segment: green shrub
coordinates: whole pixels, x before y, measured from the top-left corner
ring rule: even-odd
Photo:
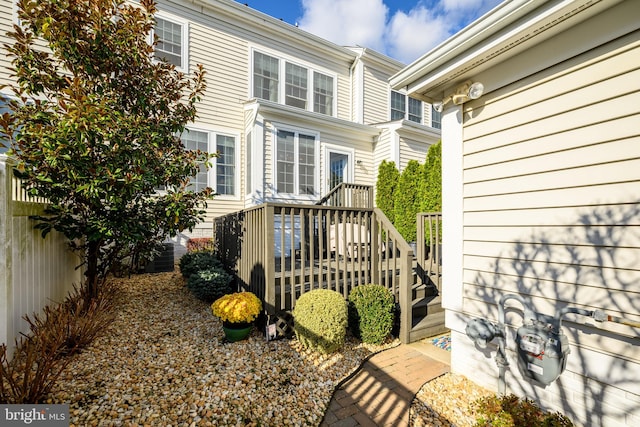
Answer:
[[[422,168],[419,162],[415,160],[410,160],[400,175],[394,196],[394,215],[393,224],[397,230],[407,242],[416,242],[416,216],[420,209],[420,204],[418,188],[422,177]]]
[[[334,352],[344,344],[348,319],[347,304],[342,295],[335,291],[324,289],[316,289],[302,295],[298,300],[293,310],[294,324],[294,330],[299,341],[305,347],[326,354]]]
[[[391,161],[383,160],[378,169],[378,175],[376,183],[376,205],[387,217],[394,224],[394,196],[400,176],[400,173],[396,167],[395,162]]]
[[[222,269],[223,267],[222,263],[211,251],[201,251],[197,252],[190,252],[183,255],[180,259],[179,265],[183,278],[188,279],[192,274],[209,269]]]
[[[199,299],[207,302],[211,302],[223,296],[232,292],[231,283],[233,277],[222,268],[218,267],[199,271],[190,275],[187,281],[187,288]]]
[[[569,427],[574,424],[565,416],[557,412],[553,413],[546,413],[541,409],[532,401],[527,399],[521,400],[516,396],[512,394],[505,396],[491,396],[480,399],[473,403],[475,409],[477,414],[476,421],[476,427]]]
[[[349,296],[348,314],[349,316],[349,326],[352,333],[366,343],[375,344],[381,344],[390,334],[393,326],[395,302],[392,294],[384,286],[376,284],[359,285],[352,290]]]

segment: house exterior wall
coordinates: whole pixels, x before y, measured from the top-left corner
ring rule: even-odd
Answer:
[[[552,316],[565,306],[604,311],[610,315],[640,323],[639,265],[640,253],[640,132],[640,30],[637,3],[626,1],[473,77],[474,81],[488,82],[493,89],[478,100],[464,104],[460,156],[448,157],[446,133],[443,148],[443,194],[461,194],[461,226],[450,225],[443,234],[461,233],[461,254],[445,253],[445,272],[462,280],[450,287],[443,304],[447,309],[447,326],[452,329],[452,370],[496,391],[498,373],[494,360],[495,346],[480,352],[465,334],[466,321],[478,317],[497,320],[497,302],[504,294],[519,294],[529,299],[535,311]],[[572,346],[565,372],[547,388],[529,382],[518,372],[515,351],[509,350],[510,367],[506,377],[507,391],[537,400],[544,408],[563,412],[580,426],[640,426],[640,353],[638,329],[613,322],[598,323],[581,316],[567,314],[562,328]],[[522,324],[521,305],[509,303],[508,324],[507,348],[514,349],[514,329]],[[565,58],[537,70],[533,64],[557,57],[561,51]],[[461,162],[462,176],[446,178],[455,170],[455,162]]]
[[[371,66],[366,66],[364,70],[364,91],[366,94],[364,105],[364,123],[380,123],[388,121],[390,117],[390,105],[389,107],[390,88],[388,82],[389,75],[378,70]]]

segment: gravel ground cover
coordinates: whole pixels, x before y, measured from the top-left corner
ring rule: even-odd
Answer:
[[[427,383],[420,389],[412,403],[410,411],[411,427],[470,427],[475,425],[476,416],[472,403],[478,399],[493,394],[492,392],[479,386],[462,376],[451,373],[447,373]]]
[[[296,340],[267,341],[257,330],[246,340],[234,343],[225,343],[220,321],[212,315],[209,305],[194,298],[185,287],[179,274],[175,273],[135,275],[129,279],[117,279],[116,321],[90,347],[76,356],[60,378],[48,403],[70,403],[71,426],[127,426],[131,425],[170,426],[243,426],[247,425],[278,426],[317,426],[321,420],[337,384],[356,369],[366,357],[372,353],[398,344],[397,339],[382,346],[369,346],[350,339],[340,352],[324,357],[302,350]]]

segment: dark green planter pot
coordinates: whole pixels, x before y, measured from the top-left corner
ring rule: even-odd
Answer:
[[[253,325],[249,323],[237,323],[223,322],[223,329],[226,339],[230,342],[234,342],[242,340],[246,338],[250,333],[252,329]]]

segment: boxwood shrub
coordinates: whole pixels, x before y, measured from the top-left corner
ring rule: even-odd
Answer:
[[[196,272],[190,275],[187,281],[187,288],[199,299],[210,303],[222,296],[232,292],[231,283],[233,277],[220,267],[216,267]]]
[[[394,321],[395,303],[393,295],[384,286],[376,284],[359,285],[353,289],[350,294],[348,300],[349,327],[354,336],[360,338],[363,342],[373,344],[380,344],[388,337],[392,330]]]
[[[210,269],[223,269],[223,264],[211,251],[200,251],[198,252],[190,252],[183,255],[180,259],[179,265],[182,276],[187,280],[193,274],[199,271],[202,271]]]
[[[316,289],[303,294],[297,301],[293,311],[294,323],[294,330],[299,341],[306,348],[326,354],[334,352],[341,348],[344,344],[348,319],[347,303],[342,295],[335,291],[324,289]]]

